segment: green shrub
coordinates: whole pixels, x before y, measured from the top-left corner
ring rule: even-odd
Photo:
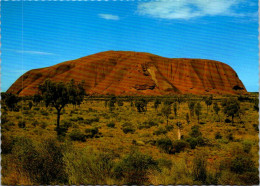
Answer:
[[[215,139],[222,139],[222,136],[220,132],[216,132],[215,135]]]
[[[33,126],[35,127],[39,125],[39,121],[38,120],[34,120],[32,123]]]
[[[116,179],[123,180],[124,185],[125,184],[129,184],[134,185],[132,184],[138,185],[143,184],[147,184],[149,183],[148,174],[149,170],[157,170],[158,168],[158,164],[152,157],[148,155],[142,154],[141,153],[136,151],[133,151],[129,153],[131,154],[126,155],[122,160],[117,163],[114,169],[114,174],[116,178]]]
[[[70,139],[74,141],[80,141],[85,142],[86,141],[86,137],[79,129],[76,129],[72,130],[72,131],[69,135]]]
[[[168,132],[165,128],[160,127],[155,131],[153,133],[154,135],[158,135],[165,134]]]
[[[40,126],[43,130],[44,129],[47,127],[47,123],[43,121],[44,122],[41,122]]]
[[[192,149],[195,149],[198,144],[197,139],[195,138],[188,138],[187,141],[190,145],[191,150]]]
[[[161,168],[165,168],[163,167],[170,169],[171,169],[171,168],[173,164],[171,160],[169,159],[168,159],[161,158],[157,160],[158,164],[158,166]]]
[[[206,145],[206,143],[203,137],[202,136],[196,137],[198,138],[191,137],[185,140],[189,143],[191,149],[195,149],[197,145],[198,146],[202,146]]]
[[[205,146],[206,144],[206,143],[205,139],[201,136],[200,136],[198,137],[197,138],[197,144],[200,146]]]
[[[138,126],[138,130],[139,129],[147,128],[145,129],[150,128],[153,126],[159,126],[157,125],[159,124],[154,121],[148,120],[150,121],[146,121],[142,123],[142,124]]]
[[[95,122],[99,122],[99,118],[97,117],[92,117],[94,118],[90,118],[83,120],[84,125],[85,124],[90,125]]]
[[[193,166],[192,173],[195,181],[199,181],[203,184],[207,183],[206,182],[207,176],[207,169],[206,171],[207,166],[207,162],[206,157],[202,154],[196,154],[194,159],[193,162]]]
[[[227,134],[226,137],[229,141],[233,141],[234,139],[233,134],[231,132]]]
[[[168,138],[160,138],[162,139],[158,139],[156,142],[156,146],[164,152],[169,154],[173,153],[173,145],[172,141]]]
[[[166,125],[165,128],[166,131],[172,131],[174,128],[174,126],[172,125]]]
[[[239,155],[235,157],[231,162],[230,170],[235,173],[237,174],[241,174],[245,172],[253,172],[257,171],[257,167],[256,169],[254,162],[247,156],[241,155]]]
[[[244,152],[249,153],[251,151],[252,147],[252,143],[249,141],[245,140],[246,141],[243,141],[242,145],[243,143],[243,148]]]
[[[19,172],[22,172],[29,175],[30,179],[35,185],[44,184],[50,184],[55,183],[57,184],[66,182],[66,176],[64,172],[64,166],[63,161],[62,148],[58,145],[56,141],[52,139],[48,139],[36,146],[30,139],[23,137],[18,137],[14,139],[15,143],[12,152],[13,159]]]
[[[132,123],[127,122],[122,125],[122,129],[125,134],[129,133],[133,134],[135,131],[134,127],[133,127]]]
[[[41,109],[38,107],[34,107],[33,110],[38,111]]]
[[[12,137],[7,135],[2,134],[1,137],[1,153],[3,154],[7,154],[11,153],[14,143],[14,141]]]
[[[253,124],[253,126],[255,130],[255,131],[259,132],[259,125],[257,124]]]
[[[93,149],[86,148],[84,149],[76,149],[72,147],[67,147],[65,152],[64,155],[64,160],[66,165],[65,170],[68,176],[68,184],[78,185],[87,184],[85,185],[90,184],[95,185],[107,183],[107,179],[111,179],[113,177],[112,172],[112,170],[114,166],[114,161],[113,163],[114,156],[111,154],[102,152],[102,153],[97,151],[93,151]]]
[[[195,138],[202,135],[199,129],[199,126],[197,125],[195,125],[191,127],[191,132],[189,134],[190,136]]]
[[[25,115],[29,114],[31,112],[27,111],[30,109],[22,111],[22,114]]]
[[[50,114],[45,110],[41,110],[40,113],[45,116],[48,116]]]
[[[89,128],[85,129],[86,136],[87,138],[91,138],[95,137],[98,133],[99,131],[97,127],[91,127],[93,128]]]
[[[115,123],[113,122],[111,122],[107,124],[107,127],[114,128],[115,128]]]
[[[182,140],[177,140],[173,142],[172,145],[172,153],[175,153],[173,154],[178,153],[180,153],[178,152],[184,151],[185,148],[188,147],[188,143]]]
[[[25,121],[19,121],[18,123],[18,127],[21,128],[25,128],[26,126],[26,125]]]

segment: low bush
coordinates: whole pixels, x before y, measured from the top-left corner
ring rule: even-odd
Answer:
[[[109,179],[113,178],[114,157],[111,153],[107,153],[95,151],[92,150],[94,149],[87,148],[83,149],[79,149],[68,147],[67,147],[63,158],[66,165],[65,170],[67,174],[68,178],[68,180],[67,184],[75,185],[90,184],[95,185],[107,183]]]
[[[48,116],[49,114],[47,111],[43,110],[41,110],[40,113],[45,116]]]
[[[85,124],[90,125],[95,122],[99,122],[99,118],[97,117],[92,117],[94,118],[90,118],[83,120],[84,125]]]
[[[184,151],[185,148],[189,146],[188,143],[182,140],[177,140],[173,142],[172,145],[172,152],[173,154],[177,153],[181,153],[179,152]]]
[[[125,134],[129,133],[133,134],[135,131],[135,130],[132,123],[127,122],[122,125],[122,129]]]
[[[243,144],[243,148],[244,152],[249,153],[251,151],[252,147],[252,142],[247,140],[244,140],[242,144]]]
[[[14,141],[12,137],[11,136],[3,135],[2,133],[1,138],[1,153],[3,154],[7,154],[11,153],[14,143]]]
[[[47,123],[43,121],[42,121],[40,125],[41,128],[44,129],[47,127]]]
[[[16,166],[16,171],[21,172],[29,176],[31,181],[36,185],[42,184],[47,184],[49,185],[53,183],[59,184],[66,183],[66,179],[67,177],[64,171],[64,165],[63,160],[62,149],[57,143],[54,139],[50,139],[44,140],[44,143],[35,144],[29,139],[25,137],[18,137],[14,139],[15,143],[13,147],[12,152],[13,160]]]
[[[165,128],[160,127],[155,131],[153,133],[154,135],[158,135],[165,134],[168,132]]]
[[[114,128],[115,128],[115,123],[113,122],[111,122],[107,124],[107,127]]]
[[[226,120],[225,118],[225,123],[231,123],[232,121],[231,120],[227,118]]]
[[[173,145],[172,141],[168,138],[160,138],[162,139],[158,139],[156,142],[156,146],[164,152],[170,154],[173,152]]]
[[[230,170],[233,172],[237,174],[241,174],[245,172],[257,172],[257,169],[253,161],[247,156],[241,155],[239,155],[235,157],[231,162]]]
[[[259,132],[259,124],[253,124],[253,126],[255,130],[255,131]]]
[[[226,137],[229,141],[234,141],[234,138],[232,133],[231,132],[227,134]]]
[[[38,111],[41,109],[38,107],[34,107],[33,110]]]
[[[174,126],[172,125],[166,125],[165,128],[166,131],[172,131],[174,128]]]
[[[196,154],[194,159],[193,160],[193,166],[192,173],[195,181],[198,181],[203,184],[206,184],[207,174],[207,169],[206,171],[207,165],[207,161],[206,157],[202,154]]]
[[[86,140],[86,135],[85,137],[84,133],[82,133],[79,129],[76,129],[72,130],[72,131],[69,135],[70,139],[74,141],[80,141],[85,142]]]
[[[169,159],[168,159],[161,158],[157,160],[158,164],[159,167],[162,168],[166,168],[171,169],[171,168],[173,164],[171,160]]]
[[[151,156],[143,154],[137,151],[133,151],[129,153],[131,154],[126,155],[122,160],[117,163],[114,169],[114,174],[116,178],[116,179],[121,180],[125,184],[135,185],[148,184],[149,182],[148,174],[150,170],[158,170],[158,163]]]
[[[93,128],[89,128],[85,129],[86,137],[88,138],[92,138],[96,136],[99,132],[99,131],[97,127],[91,127]]]
[[[186,140],[189,144],[191,149],[195,149],[197,145],[198,146],[205,146],[206,144],[205,139],[201,136],[195,138],[193,137],[187,138]]]
[[[216,132],[215,135],[215,139],[222,139],[222,136],[220,132]]]
[[[147,128],[145,129],[150,128],[153,126],[158,126],[158,123],[154,121],[148,120],[150,121],[146,121],[139,125],[138,128],[139,129]]]
[[[199,129],[199,126],[197,125],[195,125],[191,127],[191,132],[189,134],[190,136],[195,138],[201,136],[202,135]]]
[[[39,125],[39,121],[38,120],[34,120],[32,123],[33,126],[35,127]]]
[[[25,128],[26,126],[26,125],[25,121],[19,121],[18,123],[18,127],[21,128]]]

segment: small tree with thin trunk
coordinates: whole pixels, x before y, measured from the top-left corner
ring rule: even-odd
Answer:
[[[161,103],[161,102],[157,97],[154,103],[154,107],[157,112],[157,110],[158,108]]]
[[[169,116],[171,113],[171,105],[164,104],[161,111],[163,116],[166,117],[167,123],[168,126],[168,120]]]
[[[186,113],[186,119],[188,126],[190,122],[190,120],[189,115],[190,114]]]
[[[190,116],[193,117],[194,116],[194,112],[195,102],[194,101],[190,101],[188,104],[189,109],[190,113]]]
[[[42,94],[43,99],[46,105],[46,107],[51,106],[53,106],[57,111],[57,125],[56,130],[58,135],[61,134],[62,131],[60,129],[60,119],[61,111],[67,104],[72,103],[72,100],[75,99],[71,97],[70,93],[72,88],[77,88],[77,86],[76,85],[71,87],[62,82],[52,82],[52,81],[48,79],[44,81],[44,83],[39,86],[39,89]],[[73,95],[76,96],[78,95]]]
[[[175,103],[173,104],[173,108],[175,116],[176,118],[177,116],[177,104]]]
[[[205,103],[207,106],[207,115],[208,113],[208,109],[210,106],[211,104],[212,106],[212,97],[210,96],[211,97],[206,97],[205,102]]]
[[[195,106],[195,113],[197,117],[198,121],[199,124],[199,122],[201,113],[202,107],[200,103],[198,102]]]
[[[231,115],[232,120],[232,124],[233,126],[233,121],[235,116],[240,112],[240,105],[237,99],[233,98],[231,98],[227,100],[226,101],[224,105],[223,103],[224,107],[223,105],[223,110],[224,114],[226,114],[229,118]]]
[[[219,114],[218,114],[220,110],[220,108],[217,103],[218,102],[214,102],[213,108],[219,119],[220,119],[219,116]]]

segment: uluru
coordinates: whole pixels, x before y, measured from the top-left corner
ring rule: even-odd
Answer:
[[[203,59],[175,58],[167,58],[148,53],[141,52],[121,51],[107,51],[98,53],[77,59],[60,63],[49,67],[31,70],[25,73],[13,83],[7,92],[17,94],[21,96],[32,95],[38,93],[38,86],[47,79],[58,81],[69,82],[72,78],[77,82],[84,80],[86,93],[94,95],[106,95],[110,94],[119,95],[155,95],[178,94],[243,94],[248,92],[237,74],[229,65],[218,61]]]

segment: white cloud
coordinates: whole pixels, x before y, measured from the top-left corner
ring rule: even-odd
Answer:
[[[34,54],[37,55],[56,55],[53,53],[39,51],[23,50],[18,50],[10,49],[6,49],[4,50],[11,51],[18,53]]]
[[[244,0],[160,0],[156,1],[145,2],[139,3],[137,12],[142,15],[148,15],[156,18],[171,19],[189,19],[198,17],[209,16],[215,16],[219,15],[224,16],[244,16],[244,14],[238,14],[233,8]]]
[[[98,16],[104,19],[111,20],[119,20],[119,16],[110,14],[98,14]]]

